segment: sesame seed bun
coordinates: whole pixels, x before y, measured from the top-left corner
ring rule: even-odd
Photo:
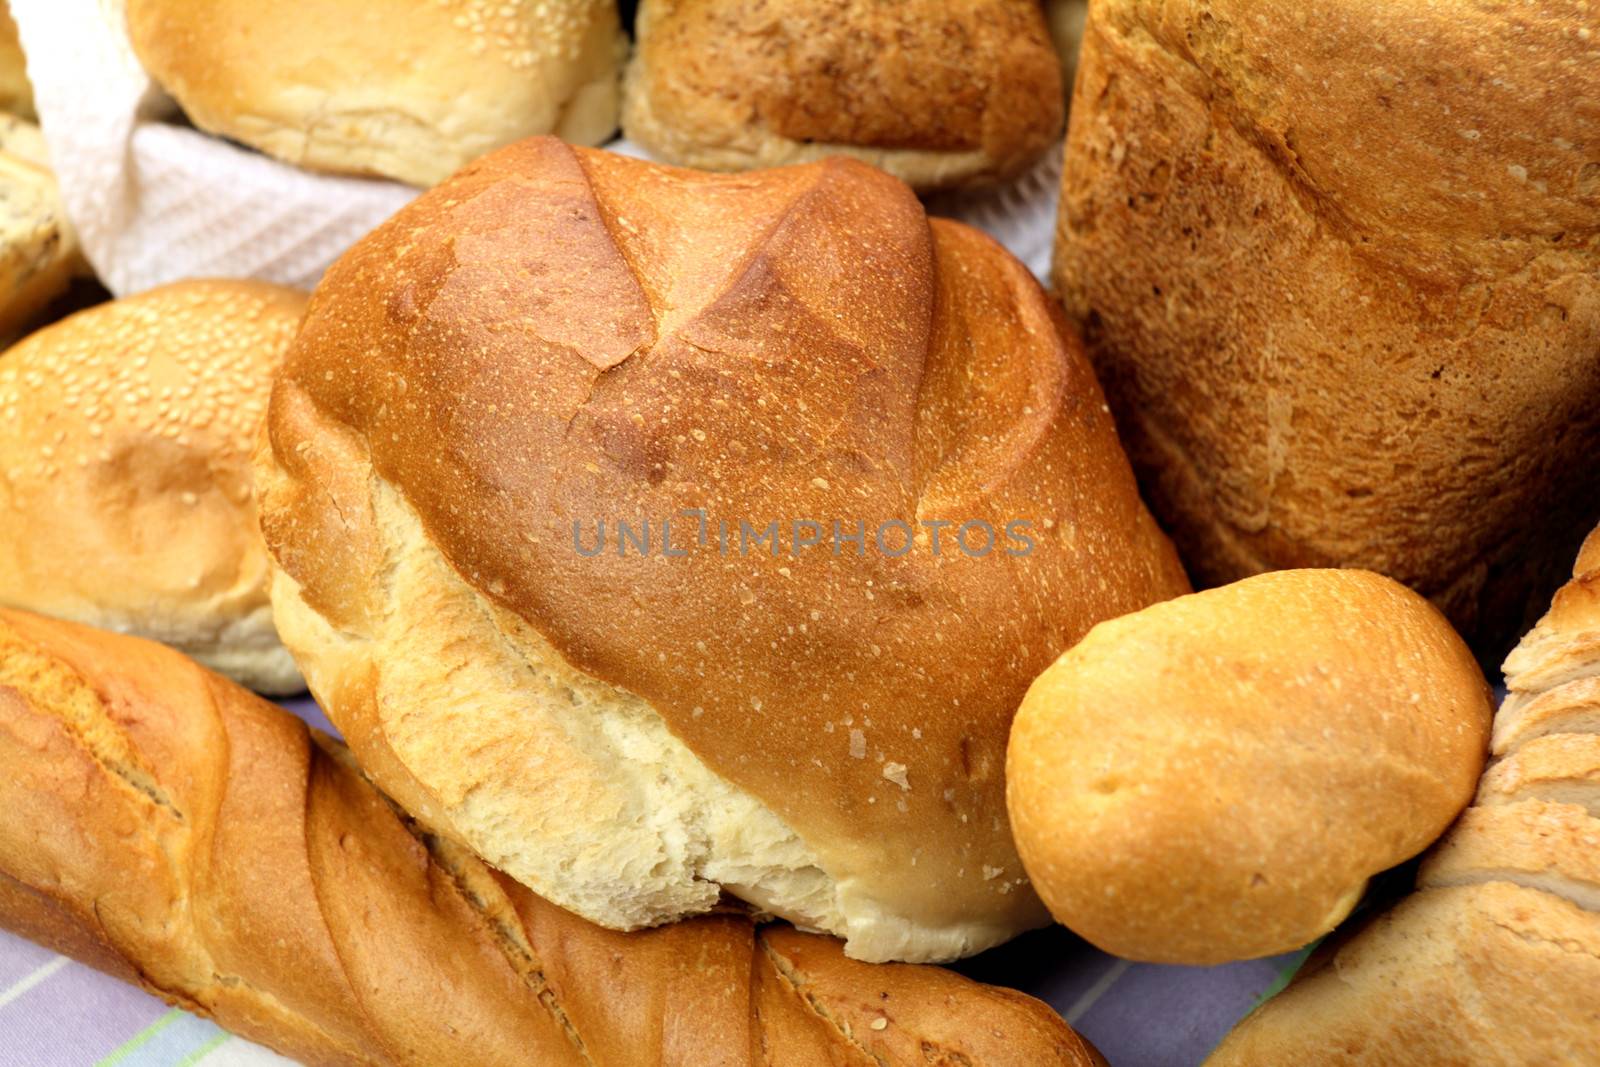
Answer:
[[[258,0],[127,0],[128,35],[141,62],[202,129],[243,142],[274,157],[315,170],[388,177],[422,187],[434,184],[483,153],[525,136],[552,133],[574,143],[597,144],[611,136],[617,125],[619,65],[627,49],[614,0],[545,0],[536,4],[508,4],[500,0],[302,0],[266,4]]]
[[[256,282],[190,280],[93,307],[37,332],[0,356],[0,603],[157,639],[262,692],[285,693],[302,689],[298,673],[272,628],[265,587],[266,564],[250,481],[249,455],[265,408],[271,377],[298,325],[306,297],[297,291]]]

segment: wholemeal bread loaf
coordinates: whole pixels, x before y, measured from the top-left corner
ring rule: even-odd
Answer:
[[[127,0],[128,29],[140,61],[197,125],[295,164],[318,170],[389,177],[420,186],[434,185],[473,158],[523,136],[551,132],[576,143],[593,144],[609,138],[616,129],[619,65],[626,51],[615,0],[546,0],[537,4],[496,0],[298,0],[294,3],[262,3],[257,0]]]
[[[881,167],[922,190],[987,183],[1016,174],[1055,143],[1061,128],[1064,103],[1059,64],[1038,0],[977,0],[953,5],[940,0],[904,0],[894,4],[854,0],[641,0],[636,25],[638,45],[627,72],[622,118],[625,135],[665,161],[716,170],[740,170],[850,155]]]
[[[1036,889],[1059,921],[1105,950],[1134,960],[1209,965],[1292,950],[1327,933],[1350,913],[1372,876],[1418,853],[1440,835],[1470,799],[1484,758],[1491,712],[1488,686],[1465,644],[1427,601],[1387,578],[1355,570],[1275,571],[1100,624],[1036,681],[1017,715],[1008,756],[1008,799],[1019,850]]]
[[[47,147],[37,125],[10,115],[0,115],[0,343],[9,344],[36,323],[50,302],[66,291],[75,275],[88,272],[75,234],[67,219],[54,173],[50,169]]]
[[[1600,515],[1600,496],[1570,486],[1600,448],[1600,75],[1600,2],[1555,0],[1535,4],[1260,0],[1104,0],[1092,11],[1069,134],[1054,276],[1070,316],[1081,325],[1145,489],[1201,585],[1280,567],[1360,566],[1393,576],[1435,600],[1480,651],[1498,656],[1544,605],[1580,536]]]
[[[1600,619],[1595,592],[1600,586],[1599,530],[1586,543],[1571,582],[1557,594],[1550,611],[1506,661],[1507,696],[1495,718],[1494,761],[1481,780],[1475,804],[1422,864],[1416,893],[1341,945],[1239,1025],[1208,1062],[1216,1066],[1306,1062],[1335,1065],[1419,1063],[1448,1067],[1589,1067],[1600,1047],[1600,750],[1600,715],[1593,683],[1600,678]]]
[[[271,376],[289,344],[305,302],[304,293],[262,283],[229,281],[186,281],[84,310],[32,335],[0,357],[0,603],[165,641],[256,689],[283,694],[303,688],[296,668],[274,633],[267,596],[267,567],[251,486],[250,454],[266,408]]]
[[[1043,1003],[930,967],[868,965],[844,959],[836,942],[726,913],[635,935],[601,930],[543,901],[458,849],[418,831],[361,777],[344,749],[283,712],[157,645],[21,613],[0,611],[0,902],[0,923],[312,1065],[605,1065],[916,1063],[1080,1067],[1104,1062]]]
[[[341,259],[321,284],[273,396],[259,472],[278,626],[316,693],[378,783],[415,814],[560,905],[614,928],[646,926],[711,908],[723,888],[802,925],[844,935],[858,958],[941,959],[971,953],[1045,920],[1015,855],[1003,809],[1004,744],[1012,712],[1034,674],[1097,621],[1186,590],[1175,556],[1140,504],[1092,375],[1027,270],[976,230],[927,217],[904,184],[847,159],[741,176],[700,175],[538,139],[493,154],[407,208]]]

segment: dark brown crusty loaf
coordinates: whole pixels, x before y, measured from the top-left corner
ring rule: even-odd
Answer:
[[[845,959],[836,941],[723,913],[636,935],[603,930],[559,910],[452,846],[418,832],[356,771],[345,749],[290,716],[163,646],[28,614],[0,610],[0,877],[0,923],[309,1064],[322,1065],[761,1065],[954,1063],[1088,1067],[1101,1059],[1042,1002],[926,966],[865,964]]]
[[[1592,1067],[1600,1042],[1600,680],[1600,529],[1585,543],[1571,582],[1556,595],[1549,611],[1506,661],[1507,698],[1495,717],[1491,764],[1479,783],[1476,801],[1422,864],[1416,893],[1336,949],[1243,1022],[1208,1061],[1212,1067],[1299,1063],[1371,1067],[1411,1062],[1448,1067]]]
[[[1272,568],[1354,566],[1386,573],[1434,599],[1481,653],[1498,657],[1542,609],[1583,533],[1600,517],[1600,495],[1572,487],[1600,447],[1600,0],[1454,0],[1103,0],[1090,15],[1066,154],[1054,280],[1085,336],[1154,512],[1168,526],[1197,582],[1210,586]]]
[[[1065,106],[1059,60],[1038,0],[898,0],[642,0],[635,25],[638,44],[624,83],[623,132],[666,162],[718,170],[747,170],[847,154],[873,163],[922,190],[989,183],[1017,174],[1058,140]]]
[[[416,815],[555,902],[613,928],[636,928],[703,911],[728,890],[805,926],[842,934],[859,958],[925,961],[967,955],[1044,921],[1006,828],[1002,775],[1009,720],[1033,676],[1098,621],[1186,591],[1177,558],[1142,506],[1091,370],[1027,269],[974,229],[927,217],[907,186],[849,159],[737,176],[698,174],[537,139],[489,156],[412,204],[350,251],[325,276],[275,390],[258,475],[265,535],[278,565],[274,617],[312,687],[378,784]],[[793,522],[867,533],[874,545],[794,548]],[[617,521],[652,525],[653,551],[621,545]],[[740,540],[739,524],[780,524],[782,545]],[[1013,521],[1027,522],[1032,549],[1002,538]],[[933,521],[989,523],[993,546],[979,528],[930,530]]]

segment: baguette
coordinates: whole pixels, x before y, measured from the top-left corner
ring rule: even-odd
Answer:
[[[342,745],[171,650],[147,641],[0,609],[0,842],[0,924],[309,1064],[853,1064],[925,1062],[1086,1065],[1104,1062],[1046,1006],[1019,993],[984,986],[938,968],[851,962],[832,939],[755,924],[732,910],[633,935],[603,930],[559,909],[492,871],[464,851],[417,831],[359,774]]]
[[[1557,594],[1550,610],[1506,661],[1507,698],[1495,718],[1492,764],[1481,780],[1475,802],[1422,864],[1416,893],[1338,947],[1239,1025],[1207,1062],[1213,1067],[1298,1062],[1338,1065],[1425,1063],[1439,1067],[1493,1065],[1593,1065],[1600,1045],[1600,749],[1600,719],[1594,684],[1600,677],[1600,612],[1594,611],[1600,583],[1600,530],[1586,542],[1571,582]]]

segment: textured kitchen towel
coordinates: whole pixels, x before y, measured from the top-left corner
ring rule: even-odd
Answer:
[[[309,288],[343,250],[417,194],[415,190],[396,183],[313,174],[185,126],[141,68],[127,41],[121,0],[9,0],[25,52],[40,119],[66,206],[89,260],[106,286],[119,296],[181,278],[203,276],[251,277]]]

